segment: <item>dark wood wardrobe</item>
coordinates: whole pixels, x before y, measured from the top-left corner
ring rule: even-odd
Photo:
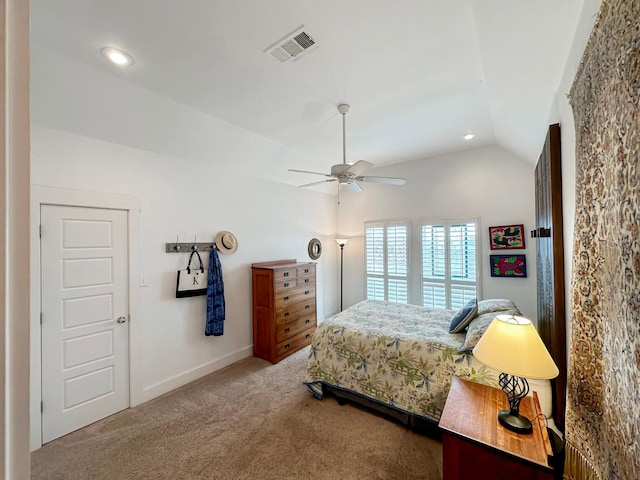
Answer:
[[[537,279],[538,331],[560,371],[559,376],[552,381],[553,399],[553,416],[558,427],[564,431],[567,364],[566,355],[566,331],[563,232],[560,128],[557,123],[549,127],[544,147],[537,164],[535,175],[536,228],[532,233],[536,243],[537,259]]]

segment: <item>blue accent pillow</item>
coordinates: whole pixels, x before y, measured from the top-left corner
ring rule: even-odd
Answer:
[[[463,331],[476,316],[478,312],[478,303],[476,298],[474,298],[456,312],[452,318],[450,324],[449,333],[459,333]]]

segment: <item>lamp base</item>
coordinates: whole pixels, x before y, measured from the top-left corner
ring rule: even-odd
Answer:
[[[521,415],[517,412],[513,412],[508,410],[501,410],[498,415],[498,419],[501,425],[502,425],[509,430],[519,433],[526,434],[532,432],[532,425],[529,419]]]

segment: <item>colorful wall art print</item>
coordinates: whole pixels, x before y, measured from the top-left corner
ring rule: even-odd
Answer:
[[[526,260],[525,255],[490,255],[490,259],[491,277],[516,277],[525,278],[527,277],[526,266]]]
[[[510,249],[525,249],[524,225],[509,225],[507,226],[495,226],[489,227],[490,246],[491,250]]]

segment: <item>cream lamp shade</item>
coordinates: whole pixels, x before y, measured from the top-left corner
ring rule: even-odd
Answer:
[[[486,331],[473,349],[473,354],[479,361],[493,369],[515,376],[533,379],[548,379],[555,378],[560,372],[531,321],[523,317],[508,315],[497,315]]]
[[[349,240],[348,238],[337,238],[335,239],[337,243],[340,247],[344,247],[344,245],[346,245]]]

